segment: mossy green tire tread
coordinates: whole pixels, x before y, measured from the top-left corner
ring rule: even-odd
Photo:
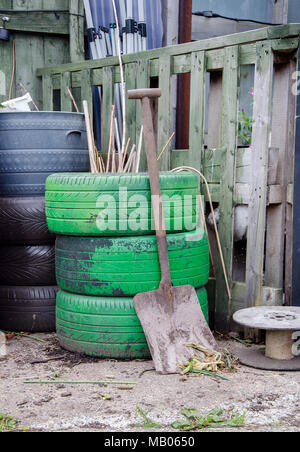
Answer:
[[[77,174],[56,174],[49,177],[46,184],[46,213],[49,230],[57,234],[76,236],[130,236],[155,234],[151,204],[151,193],[148,173],[130,174],[93,174],[79,173]],[[160,178],[164,209],[164,213],[167,232],[173,233],[194,230],[197,224],[198,212],[198,179],[196,175],[189,173],[161,173]]]
[[[158,289],[161,278],[161,273],[155,236],[96,238],[58,236],[56,242],[56,276],[59,287],[68,292],[85,295],[123,297],[134,296],[139,293]],[[209,280],[209,253],[208,240],[204,230],[200,229],[193,232],[167,235],[170,266],[172,282],[174,286],[190,284],[194,287],[203,287]]]
[[[71,294],[60,290],[57,296],[56,318],[57,332],[60,343],[62,347],[70,351],[106,359],[145,359],[150,358],[150,353],[142,327],[135,311],[132,298],[101,298]],[[208,305],[206,289],[203,288],[196,291],[204,315],[208,323]]]

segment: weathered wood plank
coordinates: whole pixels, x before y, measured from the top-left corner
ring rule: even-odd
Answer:
[[[219,184],[221,180],[222,176],[224,163],[226,158],[227,151],[224,149],[204,149],[202,153],[202,170],[203,174],[209,183],[215,183]]]
[[[205,53],[206,52],[192,53],[191,60],[191,79],[190,102],[190,120],[189,141],[190,145],[189,153],[188,166],[191,166],[201,171],[202,152],[204,144],[205,113],[206,95],[206,76]]]
[[[281,204],[270,206],[267,211],[266,240],[265,283],[272,287],[283,287],[284,267],[285,245],[286,213],[286,195],[289,175],[287,169],[291,174],[291,168],[287,168],[288,137],[290,125],[289,110],[292,96],[290,87],[292,83],[290,71],[290,63],[283,65],[275,65],[274,70],[274,84],[273,107],[272,130],[272,146],[278,147],[279,151],[278,184],[282,187]]]
[[[295,146],[296,124],[295,118],[296,116],[296,103],[297,99],[291,89],[288,91],[289,101],[287,124],[286,157],[286,173],[287,177],[286,180],[287,184],[286,211],[286,242],[285,265],[285,301],[287,305],[292,305],[292,266],[293,244],[293,209],[294,177],[295,155]],[[292,79],[297,69],[297,62],[294,58],[289,63],[290,67],[289,71],[289,75]]]
[[[150,67],[149,62],[144,63],[139,61],[137,64],[137,74],[136,85],[138,89],[146,88],[150,88],[150,77],[149,73],[150,71]],[[136,142],[138,146],[141,129],[142,123],[141,108],[141,104],[139,101],[136,105]],[[144,143],[144,139],[143,141],[141,154],[140,161],[140,166],[139,171],[142,172],[147,170],[147,161]]]
[[[84,8],[82,0],[70,0],[70,17],[69,21],[70,47],[70,61],[73,62],[81,61],[85,59],[84,38]]]
[[[232,287],[232,303],[231,314],[233,315],[238,310],[247,308],[246,299],[246,284],[237,282],[233,282]],[[284,290],[266,286],[263,286],[261,291],[262,295],[262,306],[282,306],[283,300],[283,291]],[[234,326],[237,328],[237,325]]]
[[[172,57],[189,53],[208,50],[220,49],[226,46],[232,46],[252,43],[258,41],[281,39],[295,37],[300,34],[300,24],[290,24],[285,26],[273,27],[268,27],[241,33],[224,36],[173,46],[123,56],[123,63],[125,64],[136,61],[140,59],[146,59],[151,60],[169,56]],[[83,69],[90,69],[108,66],[118,66],[119,62],[117,56],[100,60],[89,61],[73,64],[66,65],[65,67],[57,66],[46,68],[42,68],[37,71],[38,76],[45,74],[56,74],[65,71],[79,71]]]
[[[237,150],[236,173],[236,183],[245,184],[251,184],[252,153],[252,148],[240,148]],[[271,148],[267,151],[269,152],[268,171],[268,184],[273,185],[278,183],[278,174],[279,154],[279,150],[276,148]]]
[[[224,49],[218,49],[216,50],[211,50],[206,52],[206,64],[207,70],[213,71],[214,70],[219,70],[223,68],[224,66],[224,60],[225,56]]]
[[[52,78],[50,75],[47,75],[43,76],[42,84],[43,88],[43,110],[46,111],[53,111],[53,89]]]
[[[71,86],[71,74],[68,72],[61,74],[61,84],[60,88],[61,94],[61,111],[70,112],[72,112],[72,103],[68,90]]]
[[[169,55],[165,55],[160,58],[160,69],[159,86],[162,92],[162,96],[159,100],[158,107],[158,154],[161,152],[171,135],[172,124],[171,107],[171,59]],[[160,163],[160,170],[169,170],[170,166],[170,150],[168,149],[161,158]]]
[[[208,111],[208,124],[207,147],[210,149],[215,149],[220,148],[221,142],[221,125],[222,103],[222,87],[223,73],[220,71],[210,73],[210,89]]]
[[[187,166],[187,163],[189,158],[188,153],[189,155],[189,150],[172,150],[171,155],[171,169],[173,169],[177,168],[181,166]]]
[[[0,41],[0,59],[1,63],[0,72],[0,102],[8,100],[11,78],[12,71],[13,65],[13,57],[12,59],[13,51],[13,44],[12,40],[9,42]],[[15,97],[15,82],[13,85],[12,97]]]
[[[137,119],[137,104],[141,102],[139,101],[130,100],[126,99],[126,111],[127,133],[127,138],[131,137],[131,145],[136,144],[137,130],[136,117]],[[136,89],[137,85],[137,63],[130,63],[125,66],[125,71],[126,91]]]
[[[283,24],[288,22],[289,4],[289,0],[276,0],[278,1],[274,2],[273,9],[273,23],[276,24],[282,23]]]
[[[217,160],[219,155],[217,151],[221,145],[221,123],[222,107],[223,71],[214,71],[209,74],[209,85],[208,114],[207,135],[205,138],[208,151],[204,151],[204,162],[211,154],[213,166],[216,158]],[[218,246],[215,232],[209,228],[208,230],[212,256],[215,263],[218,255]],[[221,178],[217,178],[218,185],[209,185],[213,202],[220,202],[220,185],[219,185]],[[208,199],[207,194],[202,183],[201,189],[205,194],[205,200],[207,203]],[[215,276],[215,271],[212,264],[210,270],[211,276]],[[202,167],[202,172],[206,169]],[[221,177],[221,171],[219,173]]]
[[[13,44],[14,34],[12,34],[10,42],[0,41],[0,59],[1,63],[0,72],[0,102],[4,101],[8,99],[13,64],[12,59],[13,53],[12,48],[13,50]],[[0,0],[0,5],[1,9],[12,9],[12,0]],[[13,98],[15,93],[15,83],[13,86]]]
[[[251,221],[248,226],[248,238],[246,273],[246,293],[247,307],[262,305],[263,270],[265,243],[266,210],[267,198],[268,163],[269,155],[265,150],[268,148],[270,140],[271,120],[272,89],[273,71],[273,54],[270,43],[257,43],[257,59],[255,75],[254,93],[255,91],[253,118],[254,116],[252,143],[252,166],[251,197],[249,205],[249,217]]]
[[[232,278],[233,229],[234,207],[234,201],[233,197],[235,180],[235,158],[237,146],[237,129],[238,107],[239,67],[239,50],[237,46],[225,48],[225,64],[223,76],[223,100],[222,123],[222,147],[227,150],[226,159],[222,176],[220,198],[220,219],[219,228],[220,240],[222,244],[225,264],[229,278],[229,284],[231,284]],[[222,272],[221,262],[219,257],[216,262],[216,270],[217,274],[216,287],[216,328],[220,331],[227,331],[230,321],[230,301],[227,293],[225,281]]]
[[[91,117],[93,117],[93,96],[92,77],[91,70],[85,70],[87,71],[82,71],[81,82],[81,105],[78,106],[81,111],[83,110],[82,101],[86,100],[88,104]]]
[[[102,109],[101,113],[102,121],[102,152],[107,153],[109,144],[110,134],[110,122],[112,106],[114,103],[114,93],[113,72],[113,68],[103,68],[102,71],[103,75],[102,76],[103,81],[102,88]]]
[[[69,11],[64,10],[37,12],[32,11],[26,12],[22,12],[20,6],[17,8],[21,11],[11,10],[8,12],[0,12],[0,21],[2,25],[2,18],[9,15],[10,20],[7,24],[6,28],[11,31],[34,34],[37,33],[61,35],[65,36],[69,34]]]

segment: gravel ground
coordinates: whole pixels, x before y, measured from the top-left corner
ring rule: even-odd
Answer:
[[[196,408],[203,415],[216,408],[223,408],[227,413],[234,411],[246,414],[245,427],[230,429],[232,431],[300,432],[300,372],[267,372],[241,366],[237,372],[226,375],[230,381],[225,381],[206,376],[190,377],[184,381],[180,375],[163,376],[156,374],[151,361],[135,361],[127,362],[95,359],[70,353],[61,349],[55,335],[35,335],[47,342],[39,342],[28,338],[14,337],[8,340],[8,357],[0,362],[0,413],[11,416],[19,421],[19,427],[24,426],[33,431],[56,432],[92,432],[96,431],[113,432],[176,432],[170,425],[175,421],[183,418],[181,411],[185,408]],[[50,379],[70,380],[104,380],[128,382],[136,382],[136,385],[122,387],[117,384],[108,385],[70,384],[24,384],[25,379]],[[142,427],[143,421],[136,408],[141,408],[154,423],[158,424],[157,428]],[[218,344],[234,353],[240,345],[233,341],[223,340]],[[100,394],[111,395],[111,400],[104,400]]]

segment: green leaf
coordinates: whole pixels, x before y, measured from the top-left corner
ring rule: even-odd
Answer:
[[[183,415],[188,418],[188,419],[193,418],[199,417],[200,414],[199,414],[198,410],[194,409],[183,409],[181,413],[183,414],[181,415]]]
[[[193,370],[193,373],[199,373],[205,375],[210,376],[221,379],[227,381],[231,381],[228,378],[221,376],[215,373],[212,373],[207,371]]]
[[[171,424],[174,429],[183,430],[190,430],[196,427],[191,423],[187,423],[187,421],[176,421],[172,424]]]

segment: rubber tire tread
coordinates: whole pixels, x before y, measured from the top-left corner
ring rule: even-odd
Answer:
[[[20,197],[45,196],[45,189],[46,179],[53,174],[59,172],[84,172],[88,171],[90,167],[88,149],[50,150],[44,149],[42,150],[28,150],[6,151],[0,150],[0,196],[7,197]]]
[[[56,307],[56,295],[58,291],[58,287],[54,286],[44,287],[14,287],[0,286],[0,329],[15,332],[27,332],[31,333],[50,332],[55,332],[56,328],[56,317],[55,313]]]
[[[52,175],[47,179],[46,188],[46,215],[49,229],[56,234],[78,236],[107,236],[146,235],[155,234],[152,218],[151,205],[151,194],[149,177],[147,173],[137,174],[68,174]],[[174,233],[196,229],[197,221],[197,202],[199,190],[199,183],[196,175],[189,173],[171,174],[173,173],[160,173],[161,190],[163,197],[164,213],[167,232]],[[131,226],[131,220],[136,226],[136,219],[129,216],[138,209],[138,216],[144,220],[138,229]],[[120,201],[124,195],[120,195],[120,188],[126,189],[127,203]],[[106,212],[103,220],[104,228],[100,229],[98,224],[102,211]],[[102,200],[103,204],[98,203],[102,196],[109,196],[110,201],[108,205]],[[140,205],[132,196],[144,197],[145,203]],[[170,204],[163,196],[167,196],[173,200]],[[112,219],[108,225],[106,219],[113,215]],[[121,215],[121,211],[125,216],[125,222]]]
[[[58,337],[62,347],[70,351],[106,359],[145,359],[150,358],[150,353],[142,327],[136,314],[132,298],[100,298],[71,294],[60,290],[57,296],[56,320]],[[197,291],[198,298],[204,315],[208,323],[208,302],[206,289],[202,288]]]
[[[35,245],[54,244],[55,240],[55,235],[50,232],[47,226],[45,211],[45,201],[44,197],[35,197],[33,198],[0,198],[0,244],[15,245]]]
[[[139,293],[158,289],[161,277],[156,238],[155,236],[145,236],[114,238],[93,238],[58,236],[56,242],[56,279],[60,288],[69,292],[85,295],[123,297],[134,296]],[[202,287],[208,282],[209,274],[209,254],[208,239],[203,229],[199,229],[193,232],[167,235],[171,275],[174,287],[189,284],[195,287]]]
[[[17,246],[3,247],[1,248],[0,271],[0,285],[13,286],[51,286],[56,285],[55,272],[55,246],[48,246]]]

